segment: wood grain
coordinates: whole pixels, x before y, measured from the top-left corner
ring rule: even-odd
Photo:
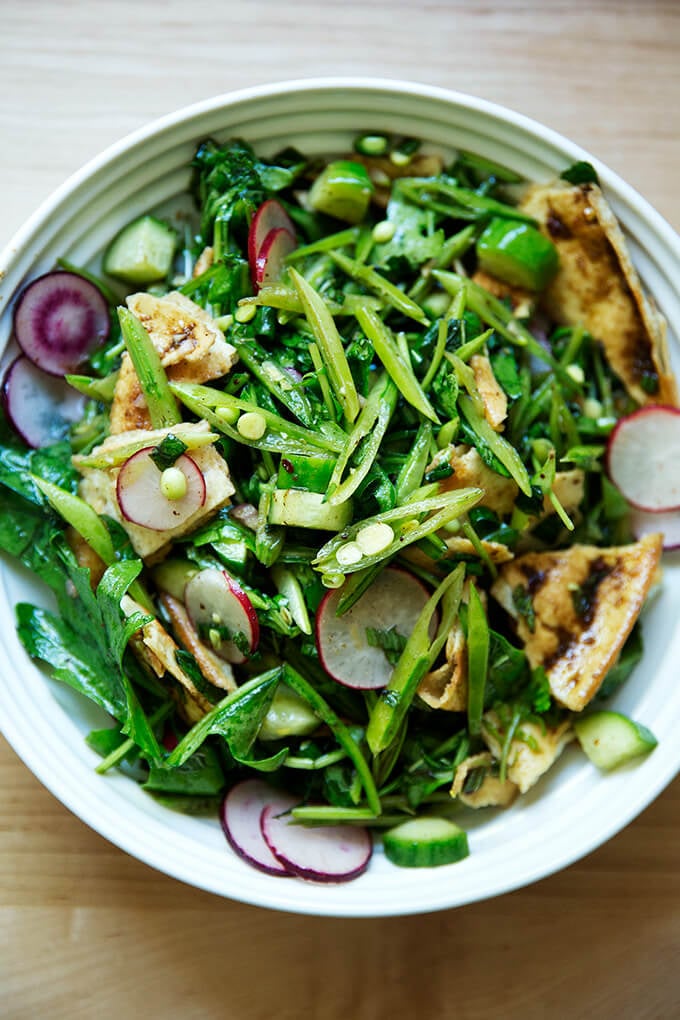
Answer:
[[[678,865],[680,782],[676,782],[630,827],[587,859],[529,889],[455,911],[402,919],[339,921],[278,914],[214,898],[158,874],[104,842],[50,796],[2,742],[0,765],[0,1016],[10,1018],[226,1018],[230,1020],[407,1017],[507,1018],[588,1017],[647,1020],[680,1016],[680,876]],[[680,224],[677,172],[680,165],[680,4],[673,2],[522,0],[468,2],[379,0],[320,5],[310,0],[111,2],[0,1],[0,245],[67,174],[130,129],[181,105],[240,86],[296,76],[357,73],[418,79],[491,98],[546,122],[590,149],[644,193],[677,228]]]

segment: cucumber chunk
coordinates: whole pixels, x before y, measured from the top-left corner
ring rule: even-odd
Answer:
[[[403,867],[435,867],[460,861],[469,855],[467,834],[455,824],[446,819],[438,817],[422,817],[407,821],[384,833],[383,840],[385,855],[395,865]]]
[[[622,714],[611,711],[596,711],[574,721],[574,729],[583,750],[589,759],[601,770],[609,771],[630,760],[648,753],[656,747],[658,742],[650,730]]]
[[[374,188],[367,171],[363,165],[354,161],[340,160],[329,164],[322,170],[309,191],[309,203],[313,209],[352,224],[357,224],[363,219],[367,211]]]
[[[349,501],[334,506],[325,502],[323,494],[295,489],[275,489],[272,494],[269,516],[269,524],[334,531],[340,531],[351,521],[352,507]]]
[[[177,236],[174,230],[166,223],[150,215],[145,215],[135,220],[122,229],[111,243],[104,256],[103,265],[104,272],[126,282],[143,285],[159,281],[167,277],[171,269],[177,243]]]
[[[554,243],[529,224],[508,220],[498,217],[491,220],[478,239],[477,252],[480,269],[512,285],[526,288],[533,291],[543,290],[550,282],[558,268],[558,255]]]

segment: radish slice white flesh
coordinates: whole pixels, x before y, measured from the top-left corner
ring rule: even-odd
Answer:
[[[255,261],[254,283],[257,288],[276,282],[280,278],[286,258],[297,246],[294,238],[286,228],[276,228],[267,234],[260,248]]]
[[[21,354],[10,365],[5,373],[2,384],[2,402],[6,415],[17,432],[28,445],[35,448],[47,446],[65,437],[68,425],[78,421],[82,415],[85,401],[82,395],[78,393],[63,380],[44,372]]]
[[[372,854],[372,838],[365,828],[350,826],[325,826],[314,828],[306,827],[292,821],[289,816],[280,814],[276,807],[269,806],[263,809],[261,817],[261,828],[265,841],[276,858],[292,873],[301,878],[317,882],[330,883],[348,881],[359,876],[366,870]]]
[[[21,294],[14,310],[14,333],[18,344],[29,359],[40,368],[52,375],[62,375],[75,371],[88,355],[107,339],[110,328],[110,318],[107,302],[94,284],[74,273],[57,271],[41,276],[28,285]]]
[[[264,809],[270,807],[278,814],[287,811],[298,802],[294,798],[274,789],[260,779],[250,779],[239,783],[230,790],[223,801],[221,812],[221,822],[226,838],[236,853],[242,858],[260,870],[270,874],[282,877],[290,877],[291,873],[273,854],[264,840],[260,824],[260,819]]]
[[[203,640],[207,642],[219,656],[232,663],[237,664],[244,662],[255,650],[259,641],[259,621],[251,600],[236,581],[225,571],[215,568],[207,568],[194,575],[186,584],[184,595],[186,609],[193,625]]]
[[[660,405],[648,405],[621,419],[610,436],[607,451],[607,470],[610,478],[627,500],[638,509],[655,512],[671,510],[680,507],[680,408]]]
[[[382,648],[371,646],[367,638],[367,630],[388,631],[393,628],[400,635],[407,639],[411,634],[417,619],[428,599],[428,591],[413,575],[395,568],[387,568],[376,578],[367,591],[348,612],[338,618],[336,611],[343,589],[332,590],[324,598],[316,615],[316,644],[322,664],[331,677],[344,685],[357,689],[378,689],[386,686],[393,670]],[[436,631],[437,621],[433,619],[430,633],[433,638]]]
[[[248,254],[252,277],[255,277],[255,266],[258,255],[265,239],[270,232],[278,228],[286,230],[295,242],[296,232],[293,222],[281,203],[274,199],[269,199],[258,208],[251,222],[248,237]]]
[[[649,534],[661,533],[664,539],[663,546],[665,550],[672,550],[680,548],[680,510],[661,512],[655,513],[634,509],[631,515],[631,526],[633,533],[638,540]]]
[[[117,500],[123,517],[132,523],[156,531],[165,531],[181,526],[204,505],[206,497],[205,479],[200,469],[192,458],[183,453],[176,461],[174,467],[182,472],[186,481],[186,494],[179,499],[167,499],[161,489],[162,473],[151,458],[154,447],[146,447],[126,459],[118,474],[116,490]]]

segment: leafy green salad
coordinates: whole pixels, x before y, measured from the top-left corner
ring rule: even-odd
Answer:
[[[367,868],[376,834],[394,865],[433,867],[467,856],[466,820],[472,810],[507,807],[534,787],[574,739],[603,771],[650,752],[657,742],[646,727],[604,706],[643,654],[639,615],[658,578],[664,536],[652,518],[680,501],[630,475],[630,444],[677,423],[677,396],[664,345],[664,325],[643,291],[592,166],[579,162],[550,183],[530,184],[509,169],[466,151],[449,160],[414,140],[375,133],[357,137],[350,152],[311,158],[291,148],[264,160],[241,140],[201,142],[191,165],[192,216],[145,214],[113,237],[95,274],[65,262],[29,283],[14,301],[15,356],[5,364],[0,442],[0,547],[35,573],[54,595],[54,607],[16,606],[18,633],[29,656],[109,716],[87,738],[102,774],[119,769],[167,808],[219,817],[233,850],[268,874],[335,882],[358,876]]]

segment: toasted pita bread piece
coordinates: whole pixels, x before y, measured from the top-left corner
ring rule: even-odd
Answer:
[[[159,601],[169,616],[176,634],[183,645],[194,657],[204,677],[213,685],[229,692],[236,689],[236,683],[231,665],[217,655],[201,641],[191,622],[183,604],[168,593],[160,593]]]
[[[545,668],[553,696],[560,704],[574,711],[581,711],[593,698],[615,662],[642,608],[651,585],[655,581],[662,548],[662,535],[652,534],[631,545],[605,549],[581,545],[558,551],[528,553],[501,567],[490,592],[515,619],[517,631],[531,666]],[[531,599],[534,617],[532,630],[525,615],[519,616],[513,597],[518,588]]]
[[[540,228],[556,244],[561,266],[542,299],[554,321],[567,325],[582,325],[602,344],[609,363],[628,391],[640,404],[659,403],[677,405],[678,395],[669,360],[665,322],[643,290],[640,279],[631,261],[624,236],[617,220],[598,186],[594,184],[572,185],[562,182],[531,186],[519,207],[538,221]]]
[[[471,357],[470,363],[474,376],[475,383],[482,401],[485,417],[490,426],[496,431],[502,431],[507,417],[508,402],[506,394],[499,384],[494,374],[489,357],[478,354]]]
[[[135,552],[146,561],[161,558],[172,540],[194,529],[227,504],[235,491],[226,462],[212,446],[205,446],[190,450],[190,456],[203,474],[206,487],[205,504],[181,525],[175,528],[158,531],[137,525],[123,518],[116,497],[116,482],[121,465],[104,469],[83,467],[75,457],[74,464],[81,471],[80,494],[99,514],[106,514],[119,521],[127,533]],[[93,450],[92,454],[107,454],[138,440],[143,441],[142,445],[156,446],[172,431],[172,427],[156,430],[135,430],[109,437],[99,446]],[[209,432],[209,426],[204,422],[193,426],[194,430],[204,429]]]
[[[483,768],[491,769],[494,761],[493,757],[489,751],[476,754],[464,759],[456,769],[450,793],[451,797],[456,797],[465,805],[473,808],[510,806],[514,801],[519,791],[517,786],[508,779],[502,781],[489,770],[484,777],[480,786],[473,792],[465,793],[464,788],[468,775],[476,769]]]
[[[172,381],[202,384],[226,375],[238,357],[234,347],[227,343],[219,327],[204,309],[179,292],[171,292],[162,298],[141,292],[127,296],[128,307],[144,326],[158,352],[168,377]],[[124,352],[110,412],[110,431],[112,435],[136,429],[152,429],[147,408],[129,353]]]
[[[418,696],[432,708],[456,712],[464,712],[467,708],[467,646],[464,632],[460,622],[456,620],[448,635],[445,648],[445,664],[425,674],[418,687]]]
[[[441,451],[434,459],[428,470],[448,460],[454,473],[440,481],[440,490],[444,492],[472,486],[481,488],[486,492],[479,505],[488,507],[502,517],[511,513],[519,491],[516,483],[513,479],[499,475],[484,464],[476,449],[460,443]]]
[[[179,683],[183,697],[178,698],[180,710],[188,723],[196,722],[212,709],[212,705],[204,695],[200,693],[189,676],[183,671],[177,662],[176,655],[178,646],[159,622],[154,618],[131,637],[131,646],[139,658],[161,679],[167,672]],[[146,613],[144,608],[128,595],[124,595],[121,601],[121,608],[127,618],[136,612]]]
[[[534,722],[524,721],[519,725],[514,738],[511,742],[508,754],[507,779],[518,788],[520,793],[526,793],[549,769],[557,760],[566,746],[575,737],[570,718],[551,728]],[[503,750],[499,735],[503,733],[500,718],[495,711],[491,710],[482,717],[482,737],[496,759],[500,760]]]

